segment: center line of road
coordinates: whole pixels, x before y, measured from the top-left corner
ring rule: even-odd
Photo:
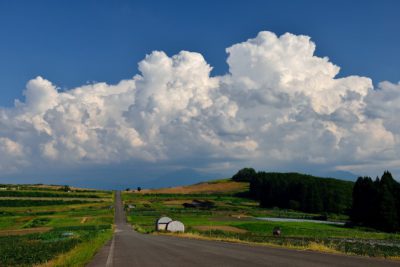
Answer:
[[[106,267],[112,267],[113,265],[113,257],[115,242],[115,237],[113,237],[109,253],[106,264]]]

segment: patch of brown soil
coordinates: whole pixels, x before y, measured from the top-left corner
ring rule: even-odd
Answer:
[[[229,232],[240,233],[244,233],[248,232],[246,230],[231,226],[196,226],[192,228],[202,231],[219,230]]]
[[[11,235],[21,235],[35,233],[39,233],[46,232],[52,229],[51,227],[38,227],[36,228],[19,229],[15,230],[1,230],[0,232],[0,236]]]

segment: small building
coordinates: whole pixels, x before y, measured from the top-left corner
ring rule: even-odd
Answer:
[[[159,218],[156,222],[156,231],[165,231],[167,228],[167,224],[172,221],[172,219],[168,217],[163,217]]]
[[[183,223],[179,221],[171,221],[167,224],[166,229],[167,231],[172,232],[183,232],[185,231],[185,227]]]

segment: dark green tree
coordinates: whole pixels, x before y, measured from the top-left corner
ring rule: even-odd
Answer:
[[[256,171],[252,168],[244,168],[240,170],[236,173],[236,174],[232,176],[232,180],[240,182],[250,182],[252,178],[253,178],[257,175]]]
[[[70,187],[68,185],[64,185],[61,189],[61,191],[67,192],[71,191]]]
[[[371,177],[359,177],[356,182],[353,189],[353,197],[351,214],[351,220],[354,222],[369,225],[375,225],[378,209],[378,192],[376,187],[376,183],[372,181]]]
[[[355,223],[376,228],[380,230],[391,232],[400,231],[400,226],[399,222],[400,216],[400,184],[394,180],[390,172],[385,171],[381,178],[377,177],[375,181],[368,177],[358,178],[353,189],[353,198],[351,214],[351,220]]]
[[[329,178],[323,178],[297,173],[276,173],[258,172],[255,177],[250,180],[250,196],[260,201],[261,206],[270,208],[275,207],[300,210],[307,212],[318,212],[343,213],[349,210],[351,206],[352,197],[351,195],[353,186],[352,182]]]
[[[396,196],[398,184],[393,178],[390,172],[385,171],[380,180],[379,187],[379,211],[377,220],[379,223],[378,225],[380,229],[391,232],[395,231],[399,229],[398,214],[398,209],[396,201]]]
[[[379,211],[378,216],[379,222],[378,227],[385,231],[393,232],[399,229],[398,217],[395,199],[388,185],[384,184],[380,187]]]

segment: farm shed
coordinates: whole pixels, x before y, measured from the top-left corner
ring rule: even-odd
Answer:
[[[167,224],[166,230],[170,232],[184,232],[185,228],[183,223],[179,221],[172,221]]]
[[[156,229],[157,231],[161,231],[166,230],[167,226],[168,223],[172,221],[172,219],[168,217],[163,217],[159,218],[156,222]]]

